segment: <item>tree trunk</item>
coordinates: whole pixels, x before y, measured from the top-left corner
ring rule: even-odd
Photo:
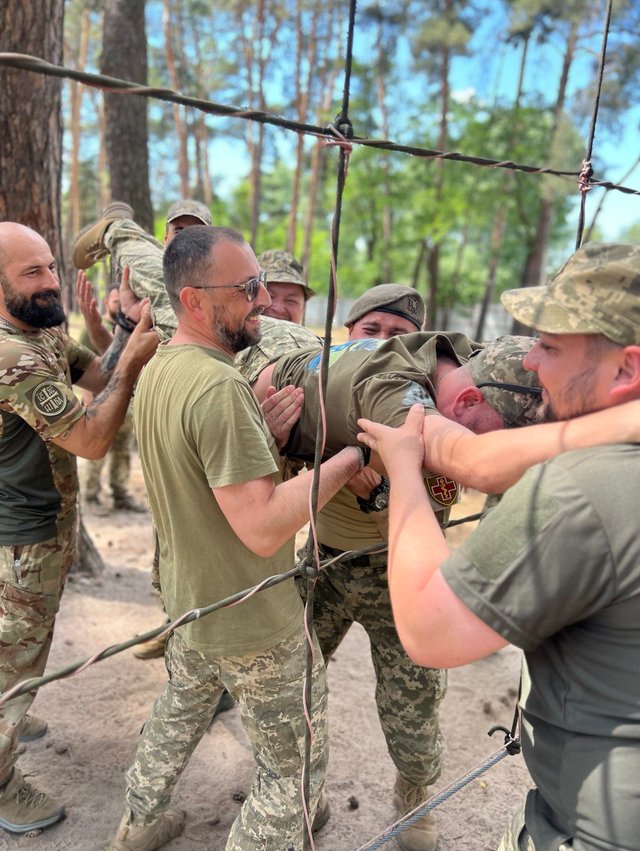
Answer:
[[[522,275],[520,287],[539,286],[542,282],[548,238],[551,226],[553,210],[553,200],[543,197],[539,211],[534,240],[530,248]],[[553,150],[553,144],[563,110],[566,98],[566,92],[570,69],[574,58],[578,33],[578,20],[573,22],[563,58],[563,62],[556,100],[553,111],[553,120],[550,149]],[[514,319],[512,326],[512,334],[519,335],[529,335],[534,332]]]
[[[84,523],[81,513],[80,512],[78,531],[76,542],[76,557],[72,569],[72,574],[80,574],[93,577],[97,576],[104,572],[105,565],[101,555],[90,536]]]
[[[134,95],[104,94],[105,114],[106,146],[112,198],[129,203],[133,207],[136,220],[143,228],[152,233],[154,224],[149,185],[147,107],[146,99]],[[145,0],[104,0],[103,52],[100,71],[104,74],[147,85],[147,55],[145,25]]]
[[[165,56],[170,83],[174,91],[181,91],[181,77],[178,73],[173,38],[174,34],[180,35],[182,28],[174,21],[172,23],[172,5],[171,0],[163,0],[163,27],[165,46]],[[183,107],[174,103],[172,108],[178,143],[178,168],[181,190],[181,196],[186,199],[190,197],[188,149],[187,129],[183,113]]]
[[[68,82],[70,107],[70,127],[71,145],[69,175],[69,201],[64,240],[65,247],[70,250],[72,242],[81,225],[80,170],[81,116],[82,100],[84,89],[79,83],[72,81]],[[86,62],[89,38],[90,21],[88,9],[82,8],[76,53],[72,63],[77,70],[84,71]],[[75,309],[75,294],[72,289],[69,294],[70,298],[70,308]]]
[[[0,68],[0,83],[4,107],[0,115],[0,220],[17,221],[34,229],[47,240],[59,264],[63,286],[65,281],[60,216],[60,186],[62,141],[61,104],[61,84],[59,79],[16,70]],[[18,52],[36,55],[54,64],[62,64],[64,16],[64,0],[42,0],[38,3],[10,0],[0,5],[0,52]],[[89,562],[79,556],[77,563],[84,572],[92,573],[100,567],[102,560],[85,531],[84,541],[78,540],[79,551],[89,556]]]
[[[493,298],[499,262],[499,256],[506,227],[506,208],[503,202],[499,200],[497,211],[492,228],[490,243],[490,254],[484,294],[474,338],[479,341],[483,339],[485,322]],[[520,107],[528,49],[531,32],[523,33],[523,46],[517,87],[514,105],[516,116]],[[504,199],[509,195],[514,179],[513,172],[506,171],[502,179],[502,186],[499,193],[499,199]],[[509,153],[518,137],[518,120],[512,124],[505,150]]]
[[[2,94],[2,109],[0,113],[0,220],[17,221],[34,229],[47,240],[58,263],[65,302],[68,306],[68,287],[61,236],[60,195],[62,132],[61,99],[61,81],[57,78],[2,67],[0,71],[0,90]],[[0,5],[0,52],[15,52],[32,54],[55,64],[62,64],[63,48],[64,0],[40,0],[34,3],[23,0],[4,0]]]

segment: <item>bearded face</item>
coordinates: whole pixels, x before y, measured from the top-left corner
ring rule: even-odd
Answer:
[[[35,328],[47,328],[56,327],[65,322],[66,317],[59,292],[48,290],[42,290],[27,296],[15,290],[7,280],[0,280],[2,287],[6,309],[15,318]]]

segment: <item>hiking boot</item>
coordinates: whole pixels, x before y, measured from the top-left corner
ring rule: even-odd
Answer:
[[[127,511],[135,513],[147,513],[147,509],[143,505],[136,503],[128,493],[124,493],[114,497],[113,501],[115,510]]]
[[[142,659],[147,659],[160,658],[164,656],[167,639],[167,636],[150,639],[137,647],[139,648],[133,651],[133,655],[137,658]]]
[[[4,787],[0,789],[0,826],[9,832],[22,833],[49,827],[65,817],[65,808],[56,803],[44,793],[37,790],[24,780],[23,775],[16,766],[13,773]]]
[[[126,810],[119,827],[116,837],[109,847],[108,851],[155,851],[183,832],[187,814],[181,810],[168,810],[162,814],[151,824],[138,826],[133,824],[133,816],[130,810]]]
[[[47,722],[35,715],[28,714],[24,716],[20,729],[18,741],[24,743],[33,741],[42,737],[46,734],[48,727]]]
[[[397,837],[398,846],[404,851],[435,851],[438,841],[439,831],[434,817],[431,813],[427,813],[409,827],[403,830]],[[398,774],[394,790],[394,803],[399,819],[426,801],[431,797],[428,785],[412,785]]]
[[[325,794],[324,789],[320,797],[314,818],[312,824],[312,833],[315,834],[319,832],[325,825],[329,819],[330,815],[330,808],[328,799]]]
[[[104,208],[99,219],[81,230],[76,237],[73,247],[72,258],[75,267],[79,269],[87,269],[110,252],[104,245],[104,237],[109,226],[112,222],[122,219],[133,219],[133,210],[129,205],[122,202],[113,202]]]

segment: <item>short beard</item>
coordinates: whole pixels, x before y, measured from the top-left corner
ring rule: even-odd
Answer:
[[[261,339],[263,333],[259,329],[253,333],[248,331],[243,324],[242,328],[237,331],[232,331],[223,324],[221,320],[216,317],[215,322],[215,331],[221,343],[230,351],[236,354],[258,343]],[[247,319],[257,314],[251,313]]]
[[[57,327],[65,322],[66,316],[59,295],[53,292],[37,293],[28,298],[17,293],[10,287],[3,287],[6,310],[15,318],[34,328],[46,328]],[[47,304],[43,306],[36,303],[36,299],[46,299]]]

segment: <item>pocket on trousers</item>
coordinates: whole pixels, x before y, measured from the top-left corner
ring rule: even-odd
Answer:
[[[20,645],[26,637],[32,637],[35,631],[43,629],[48,632],[57,612],[59,603],[57,598],[50,595],[33,592],[8,582],[0,582],[0,646],[8,647]]]

